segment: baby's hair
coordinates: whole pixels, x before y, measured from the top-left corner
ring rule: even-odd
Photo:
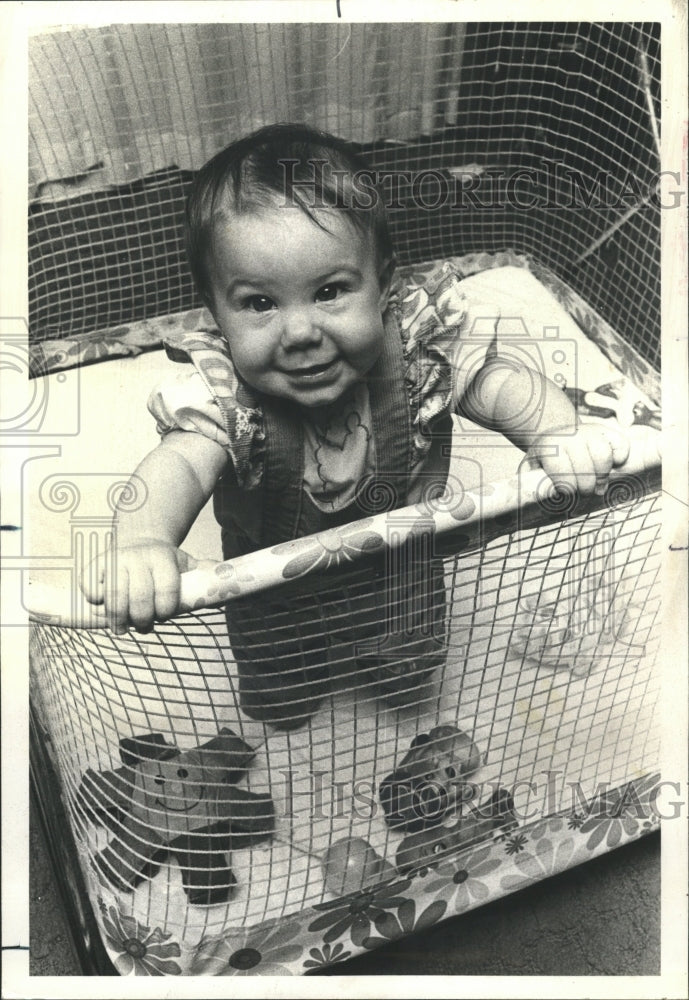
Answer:
[[[341,209],[360,232],[372,235],[379,271],[392,261],[393,253],[384,201],[375,184],[375,174],[353,145],[339,138],[304,124],[281,123],[264,127],[232,143],[209,160],[201,169],[194,180],[187,200],[185,226],[186,249],[191,272],[203,301],[208,305],[212,305],[212,293],[208,270],[208,258],[212,250],[213,229],[219,212],[226,210],[240,214],[275,205],[297,205],[317,226],[326,227],[317,209]]]

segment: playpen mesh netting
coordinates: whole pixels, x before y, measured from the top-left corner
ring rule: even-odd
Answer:
[[[41,34],[31,42],[30,296],[32,365],[37,378],[103,358],[141,354],[202,316],[182,259],[179,215],[193,170],[236,135],[271,120],[306,120],[358,142],[376,167],[397,177],[391,224],[402,266],[454,256],[468,275],[506,269],[534,277],[602,359],[578,391],[591,419],[617,419],[633,436],[632,460],[600,497],[548,496],[540,473],[466,482],[454,494],[361,521],[185,576],[186,614],[144,635],[113,636],[75,594],[66,595],[67,613],[43,604],[32,628],[32,774],[64,880],[80,918],[85,968],[100,949],[120,974],[303,974],[394,939],[562,870],[654,828],[659,736],[656,724],[660,508],[658,487],[659,217],[654,184],[658,169],[659,27],[651,24],[126,25]],[[241,608],[233,641],[250,660],[270,661],[302,682],[287,713],[312,716],[287,732],[251,718],[239,707],[237,677],[222,604]],[[70,562],[77,568],[104,543],[103,517],[86,527],[71,523]],[[429,659],[423,685],[404,668],[412,657]],[[81,615],[91,627],[69,627]]]

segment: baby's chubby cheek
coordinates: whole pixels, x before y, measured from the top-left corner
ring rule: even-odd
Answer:
[[[373,344],[369,344],[366,348],[357,354],[352,354],[348,359],[352,367],[361,378],[368,375],[377,363],[382,354],[384,343],[382,338]]]
[[[343,337],[338,346],[342,354],[357,370],[360,375],[365,375],[371,370],[383,353],[385,341],[385,330],[382,314],[372,311],[360,318],[360,324],[353,324],[353,328],[349,337]]]

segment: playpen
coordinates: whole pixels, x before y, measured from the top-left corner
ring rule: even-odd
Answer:
[[[31,609],[31,774],[85,972],[149,975],[305,974],[419,930],[573,866],[656,828],[660,527],[659,454],[659,25],[630,23],[125,25],[46,31],[30,39],[30,361],[37,400],[45,399],[50,446],[26,467],[35,569],[26,600]],[[74,585],[79,570],[107,544],[114,506],[140,501],[126,476],[156,439],[144,400],[170,363],[160,347],[212,322],[195,296],[182,253],[180,219],[190,179],[207,157],[252,127],[279,120],[306,121],[355,141],[386,180],[401,275],[418,289],[437,260],[451,260],[465,286],[522,323],[515,349],[528,351],[577,403],[581,419],[613,421],[631,437],[631,460],[611,477],[604,495],[552,494],[541,471],[522,472],[518,450],[457,417],[447,493],[389,513],[372,494],[368,516],[339,528],[218,564],[219,532],[206,509],[184,546],[205,561],[182,578],[185,613],[145,634],[113,635]],[[412,704],[397,710],[378,699],[358,661],[357,626],[365,620],[370,644],[419,585],[418,566],[434,562],[445,596],[447,657]],[[240,600],[247,644],[279,660],[281,644],[300,642],[331,674],[328,691],[310,722],[287,732],[251,720],[239,709],[223,604]],[[395,583],[382,594],[376,577],[383,559]]]

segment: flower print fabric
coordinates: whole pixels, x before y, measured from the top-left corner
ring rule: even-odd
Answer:
[[[237,975],[265,975],[274,976],[291,974],[290,965],[302,956],[303,946],[298,940],[302,930],[301,923],[277,920],[265,923],[256,928],[235,931],[203,939],[198,946],[191,969],[191,975],[232,976]]]
[[[168,933],[164,933],[159,927],[151,928],[142,924],[132,916],[125,915],[112,905],[103,916],[103,926],[105,941],[113,955],[113,963],[120,975],[158,976],[163,975],[178,975],[182,972],[180,966],[174,959],[179,958],[181,953],[179,943]]]
[[[349,935],[353,944],[357,947],[361,947],[381,920],[405,904],[411,883],[410,879],[400,879],[386,882],[366,890],[348,895],[314,906],[319,915],[309,926],[310,931],[323,931],[323,941],[329,945],[344,935]]]

